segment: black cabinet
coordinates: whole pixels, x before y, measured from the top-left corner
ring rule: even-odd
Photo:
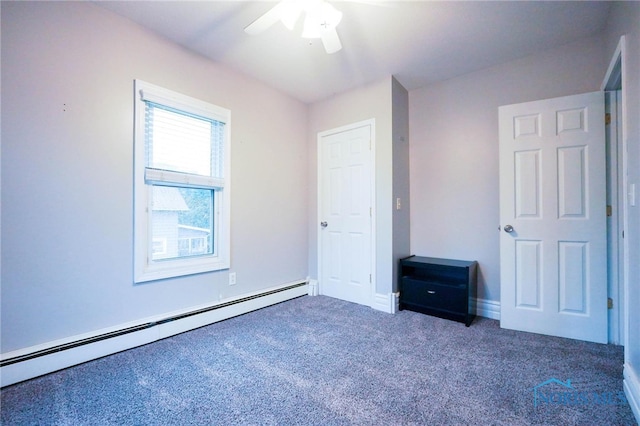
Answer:
[[[468,327],[476,316],[472,301],[476,296],[476,284],[477,262],[414,256],[400,260],[399,271],[400,294],[399,305],[400,310],[406,309],[457,321],[462,322]]]

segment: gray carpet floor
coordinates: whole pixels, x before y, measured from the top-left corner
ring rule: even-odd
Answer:
[[[407,311],[392,315],[327,297],[305,296],[252,313],[1,389],[1,421],[3,425],[268,425],[533,425],[636,425],[630,406],[615,399],[622,390],[623,348],[500,329],[498,321],[479,318],[468,329],[462,324]],[[584,396],[571,399],[566,388],[556,383],[542,386],[547,399],[534,404],[534,387],[552,378],[571,383],[573,392]],[[614,399],[589,399],[595,395],[614,395]]]

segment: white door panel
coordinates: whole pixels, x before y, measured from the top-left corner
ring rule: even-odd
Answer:
[[[500,236],[501,258],[501,327],[605,343],[607,339],[606,201],[604,118],[604,96],[602,92],[585,94],[500,107],[500,212],[502,232]],[[513,227],[512,233],[505,232],[506,224]]]
[[[323,224],[320,228],[320,266],[320,293],[360,304],[371,305],[371,195],[370,191],[371,167],[371,125],[364,125],[339,132],[327,134],[320,137],[320,145],[321,159],[319,171],[320,191],[320,220]]]

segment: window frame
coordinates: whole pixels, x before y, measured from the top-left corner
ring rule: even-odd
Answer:
[[[230,129],[231,115],[229,110],[137,79],[133,81],[135,97],[134,104],[134,282],[139,283],[227,269],[230,267]],[[166,106],[179,111],[224,123],[222,165],[222,177],[208,177],[151,168],[146,165],[145,126],[145,101]],[[173,186],[180,188],[200,188],[213,190],[213,254],[157,260],[152,259],[153,246],[151,224],[151,206],[153,185]]]

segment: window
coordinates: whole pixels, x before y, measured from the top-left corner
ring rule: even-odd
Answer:
[[[136,79],[135,90],[134,255],[134,282],[142,282],[229,268],[230,245],[229,240],[229,132],[230,112],[225,109]]]

